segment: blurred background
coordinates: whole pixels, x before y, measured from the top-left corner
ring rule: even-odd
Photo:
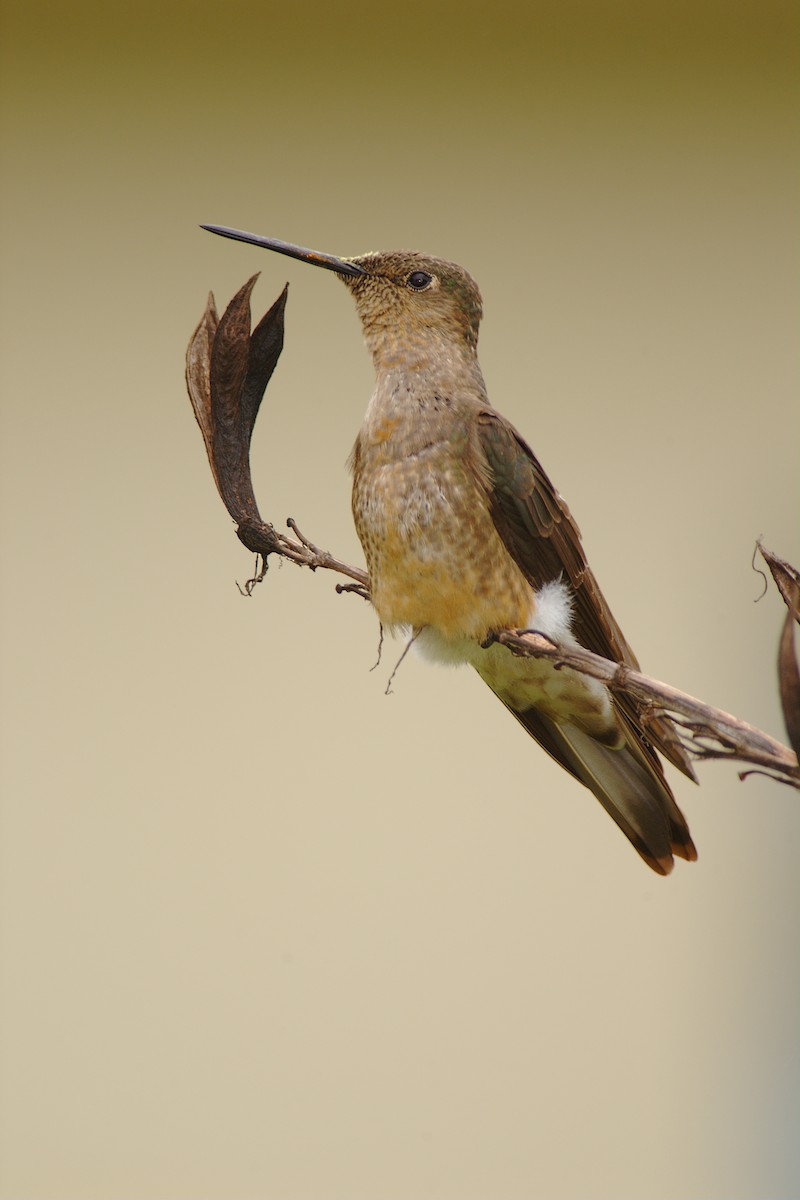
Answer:
[[[360,599],[334,595],[334,579],[275,564],[249,601],[236,591],[253,570],[216,493],[183,385],[183,351],[212,288],[221,304],[257,269],[256,316],[290,279],[286,347],[255,432],[254,476],[262,514],[279,524],[290,514],[319,545],[359,564],[345,465],[373,380],[349,297],[333,276],[200,232],[199,222],[226,223],[340,254],[413,247],[463,263],[481,284],[486,308],[480,352],[492,402],[523,431],[574,511],[602,586],[645,669],[784,738],[774,669],[783,605],[750,566],[756,538],[799,563],[794,6],[784,2],[554,3],[279,4],[4,0],[2,42],[2,720],[0,1192],[5,1200],[525,1200],[529,1198],[796,1197],[800,1188],[800,912],[798,795],[720,763],[700,767],[700,789],[671,773],[701,855],[665,881],[651,874],[591,797],[531,744],[476,677],[408,658],[384,696],[401,645],[388,645],[376,671],[377,624]]]

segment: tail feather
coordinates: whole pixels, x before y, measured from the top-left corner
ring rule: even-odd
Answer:
[[[512,713],[548,753],[592,792],[648,865],[659,874],[667,875],[674,866],[674,855],[694,862],[697,853],[686,822],[672,795],[656,755],[639,740],[636,730],[619,714],[624,736],[623,745],[615,748],[597,740],[573,724],[555,722],[534,707],[518,711],[507,704]]]

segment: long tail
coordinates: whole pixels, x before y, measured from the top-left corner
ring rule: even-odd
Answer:
[[[674,868],[674,855],[690,861],[696,860],[697,853],[685,819],[674,799],[654,751],[641,741],[637,730],[618,712],[625,742],[618,748],[601,743],[573,724],[555,722],[534,708],[518,711],[506,703],[510,711],[545,750],[593,793],[648,865],[659,874],[666,875]]]

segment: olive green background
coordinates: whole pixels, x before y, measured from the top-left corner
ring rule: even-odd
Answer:
[[[277,523],[292,515],[317,543],[359,563],[344,466],[372,381],[350,300],[334,276],[199,232],[198,222],[223,222],[342,254],[409,246],[462,262],[482,284],[486,311],[480,350],[491,398],[531,442],[580,522],[594,569],[646,669],[783,737],[774,668],[782,605],[750,567],[756,537],[798,563],[797,255],[792,6],[788,3],[316,4],[6,4],[2,5],[2,722],[0,1192],[4,1200],[521,1200],[533,1198],[792,1197],[800,1187],[800,903],[798,795],[720,763],[700,767],[701,788],[674,777],[701,854],[666,880],[651,875],[592,798],[540,753],[475,677],[408,658],[383,696],[400,644],[388,644],[376,671],[377,624],[360,599],[334,595],[334,579],[276,565],[250,601],[234,588],[253,569],[215,492],[183,385],[183,352],[211,287],[222,304],[255,269],[259,316],[290,279],[286,347],[255,432],[254,475],[262,512]]]

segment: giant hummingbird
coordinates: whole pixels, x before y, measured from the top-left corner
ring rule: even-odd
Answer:
[[[417,646],[430,660],[470,664],[534,739],[575,778],[591,790],[648,865],[661,875],[672,871],[675,855],[691,861],[697,857],[688,826],[667,784],[657,750],[692,778],[691,764],[665,720],[644,716],[642,706],[587,676],[542,659],[518,657],[492,639],[499,631],[532,628],[565,647],[580,645],[604,657],[634,667],[638,665],[589,568],[574,519],[524,438],[490,405],[476,350],[483,305],[477,284],[461,266],[414,251],[389,251],[342,258],[222,226],[203,226],[212,232],[276,251],[335,272],[352,294],[375,369],[376,383],[350,458],[353,477],[352,512],[367,563],[372,601],[383,629],[410,630]]]

